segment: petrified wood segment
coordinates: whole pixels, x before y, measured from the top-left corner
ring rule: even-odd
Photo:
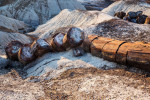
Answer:
[[[50,43],[50,44],[52,47],[53,51],[65,51],[66,50],[63,44],[63,40],[65,35],[64,33],[58,33],[54,35]]]
[[[68,48],[72,48],[77,47],[83,43],[84,39],[84,33],[81,29],[74,27],[72,27],[72,29],[71,27],[65,36],[63,40],[64,47],[67,49]]]
[[[91,54],[98,57],[102,57],[102,51],[104,46],[108,43],[114,40],[112,39],[111,39],[103,37],[99,37],[95,39],[94,39],[91,44],[91,48],[90,46],[91,50]]]
[[[23,45],[21,42],[17,41],[13,41],[9,43],[5,48],[5,50],[7,57],[8,58],[12,60],[13,60],[17,61],[18,59],[18,54],[19,50]]]
[[[108,43],[103,47],[102,51],[102,55],[104,59],[111,61],[116,61],[116,54],[120,46],[124,43],[126,42],[122,41],[114,40],[116,41],[112,41]]]
[[[140,68],[146,70],[150,71],[150,44],[136,43],[135,43],[133,48],[131,49],[133,50],[129,50],[127,56],[127,64],[132,66]]]
[[[32,43],[31,48],[35,48],[36,50],[35,55],[36,53],[36,56],[40,57],[44,54],[52,50],[48,42],[44,39],[38,39],[36,40]]]
[[[124,43],[124,44],[119,47],[121,48],[119,48],[117,53],[116,56],[116,62],[122,64],[126,64],[127,60],[127,54],[130,49],[131,51],[134,46],[134,43]]]
[[[35,54],[36,48],[34,47],[31,48],[30,46],[32,46],[30,44],[27,44],[23,45],[23,47],[19,50],[18,54],[18,58],[20,62],[26,65],[27,64],[35,60],[36,59],[36,55]]]
[[[82,45],[84,49],[86,52],[90,52],[91,50],[90,51],[91,42],[95,39],[99,37],[96,35],[88,35],[84,40],[83,45]]]

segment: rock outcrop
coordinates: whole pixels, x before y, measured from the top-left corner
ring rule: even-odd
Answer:
[[[150,26],[148,25],[142,25],[125,21],[120,19],[118,19],[107,14],[97,11],[90,11],[72,10],[74,11],[68,10],[63,10],[61,13],[46,23],[42,25],[39,26],[34,32],[30,33],[27,34],[30,35],[37,37],[44,38],[45,38],[49,37],[56,32],[59,27],[60,29],[65,31],[68,28],[66,27],[74,26],[78,27],[83,30],[85,34],[96,34],[100,36],[107,37],[119,40],[121,40],[129,42],[141,41],[150,42],[150,38],[149,40],[150,34]],[[61,28],[61,27],[65,27],[66,28]]]
[[[46,38],[52,35],[53,32],[59,28],[63,27],[72,26],[80,27],[83,26],[89,26],[91,25],[100,23],[107,20],[109,20],[115,18],[104,13],[102,13],[98,11],[91,11],[75,10],[70,10],[66,9],[61,12],[55,17],[50,20],[44,24],[39,26],[34,32],[28,33],[28,35],[31,35],[37,37]]]
[[[131,11],[137,12],[138,11],[143,11],[143,15],[144,14],[148,16],[150,16],[150,4],[145,3],[141,2],[135,3],[126,3],[126,1],[121,1],[123,0],[115,2],[106,8],[101,11],[104,12],[112,16],[116,13],[122,11],[127,13]]]
[[[7,5],[0,8],[0,13],[6,16],[10,17],[23,21],[28,24],[33,26],[37,26],[40,24],[46,23],[45,22],[53,17],[58,14],[61,10],[66,9],[73,9],[71,10],[78,9],[85,10],[84,6],[83,6],[78,2],[75,0],[17,0],[17,1],[11,4],[12,5]]]

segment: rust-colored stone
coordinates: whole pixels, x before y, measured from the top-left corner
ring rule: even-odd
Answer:
[[[99,36],[95,35],[88,35],[84,40],[82,47],[83,47],[86,52],[90,52],[90,50],[91,42]]]
[[[92,41],[91,45],[90,49],[91,47],[91,54],[98,57],[102,57],[102,50],[105,45],[110,42],[114,40],[112,39],[111,39],[103,37],[98,37],[98,38]]]
[[[124,43],[126,42],[122,41],[114,40],[116,41],[112,41],[108,43],[103,47],[102,54],[103,58],[110,61],[114,61],[115,63],[116,59],[116,54],[120,46]]]

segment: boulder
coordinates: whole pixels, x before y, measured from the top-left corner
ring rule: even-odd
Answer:
[[[17,19],[23,21],[28,24],[36,27],[37,26],[40,24],[46,23],[45,22],[53,17],[58,14],[61,10],[66,9],[70,9],[74,10],[76,9],[85,10],[84,6],[83,6],[78,2],[75,0],[44,0],[18,0],[16,1],[10,5],[6,5],[6,6],[0,8],[0,13],[6,16]]]

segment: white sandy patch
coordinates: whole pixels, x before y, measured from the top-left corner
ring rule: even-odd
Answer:
[[[47,54],[41,58],[41,60],[39,59],[36,61],[30,64],[25,67],[26,68],[31,67],[27,70],[28,76],[28,77],[31,76],[40,76],[46,73],[47,71],[45,70],[49,69],[52,70],[56,70],[58,68],[62,68],[60,67],[65,65],[68,61],[69,59],[69,63],[71,60],[71,63],[68,64],[70,64],[77,61],[79,62],[75,65],[72,64],[72,67],[78,66],[82,67],[91,65],[89,66],[93,67],[109,69],[112,68],[116,68],[118,65],[115,63],[104,60],[104,59],[92,56],[90,53],[88,53],[82,56],[78,57],[74,57],[71,50],[70,51],[54,53],[51,53]]]

